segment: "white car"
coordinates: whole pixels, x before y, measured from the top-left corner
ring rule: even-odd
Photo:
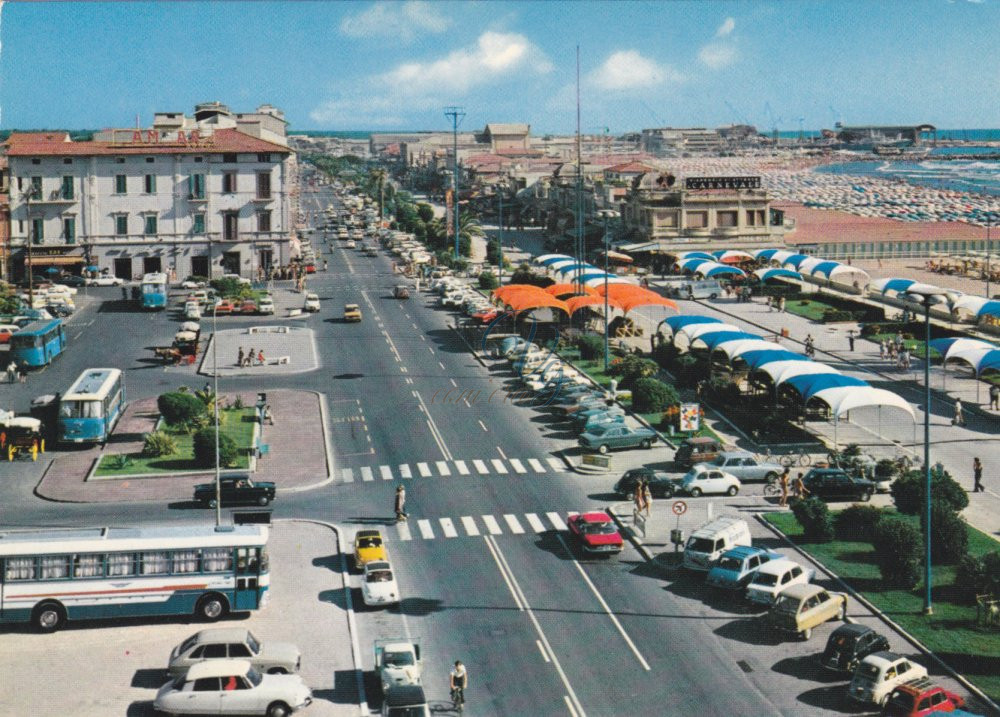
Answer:
[[[311,293],[306,293],[304,303],[303,310],[310,312],[318,312],[320,309],[320,301],[318,295],[310,292]]]
[[[925,667],[911,661],[907,658],[892,652],[884,651],[871,654],[864,658],[856,668],[848,690],[849,697],[857,702],[881,706],[886,703],[895,687],[910,680],[927,677],[928,673]]]
[[[47,293],[51,295],[56,294],[76,295],[79,292],[76,288],[57,283],[53,283],[47,288]]]
[[[390,563],[385,561],[374,561],[365,564],[361,583],[363,602],[369,606],[378,606],[398,603],[400,599],[398,586],[393,573]]]
[[[273,315],[275,312],[275,307],[273,299],[271,296],[263,296],[258,303],[258,313],[264,315]]]
[[[683,477],[680,491],[693,497],[697,497],[706,494],[723,494],[734,496],[740,491],[740,481],[735,476],[713,467],[702,464],[697,464]]]
[[[205,287],[205,282],[189,280],[186,280],[181,283],[181,288],[186,289],[201,289]]]
[[[298,674],[261,674],[248,660],[220,659],[201,662],[190,667],[185,675],[170,681],[160,688],[153,703],[153,708],[167,714],[226,714],[249,715],[287,715],[312,703],[312,692]]]
[[[746,597],[752,603],[768,607],[776,602],[782,591],[793,585],[810,583],[816,572],[811,568],[805,569],[793,560],[787,559],[777,559],[766,562],[760,567],[747,587]]]
[[[185,303],[184,311],[184,315],[186,319],[196,320],[201,318],[202,316],[201,304],[196,301],[189,301]]]
[[[125,283],[123,279],[115,276],[105,275],[94,278],[87,279],[87,284],[94,286],[120,286]]]

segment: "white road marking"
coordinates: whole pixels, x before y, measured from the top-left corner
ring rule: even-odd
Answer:
[[[524,529],[519,522],[514,514],[504,514],[504,518],[513,534],[524,534]]]
[[[343,482],[354,482],[353,472],[351,468],[343,468],[342,471]]]
[[[381,465],[380,470],[381,478],[384,480],[392,480],[393,478],[391,468],[387,465]]]
[[[374,480],[373,474],[371,468],[367,466],[361,468],[362,480],[366,482]]]
[[[510,464],[514,468],[515,472],[520,474],[527,473],[527,469],[523,465],[519,459],[509,459]]]
[[[421,535],[424,539],[434,539],[434,533],[430,521],[426,519],[422,519],[418,521],[418,527],[420,531]]]
[[[472,537],[481,535],[480,534],[479,530],[474,520],[471,516],[463,516],[461,519],[463,526],[468,536]]]
[[[498,535],[502,534],[502,530],[496,519],[491,515],[481,515],[482,519],[488,531],[492,535]]]
[[[536,644],[545,662],[549,664],[550,660],[540,640],[536,640]]]
[[[455,465],[457,469],[461,475],[469,475],[470,472],[465,462],[461,460],[456,460]]]
[[[564,701],[570,713],[571,717],[579,717],[579,713],[577,711],[574,707],[569,695],[564,695]],[[548,659],[545,660],[548,662]]]
[[[507,459],[507,457],[502,449],[498,445],[497,450],[498,452],[502,458]]]
[[[565,464],[560,460],[554,457],[546,457],[546,460],[552,469],[556,471],[560,471],[565,470]]]
[[[488,430],[484,423],[483,424],[482,420],[478,420],[478,422],[481,427],[484,431],[484,432],[488,432]]]
[[[436,466],[440,475],[443,476],[447,476],[451,475],[451,471],[446,461],[436,461]]]
[[[538,516],[534,513],[528,513],[524,515],[533,530],[537,533],[545,532],[547,528]]]
[[[432,347],[428,347],[429,352],[433,354],[435,353],[434,349]]]
[[[442,370],[445,370],[445,368],[442,362],[439,361],[439,365]]]
[[[486,538],[485,542],[492,555],[500,573],[507,585],[510,592],[519,611],[524,611],[525,605],[522,599],[520,592],[515,586],[512,576],[508,574],[509,569],[500,555],[498,547],[494,545],[492,539]]]
[[[487,467],[483,461],[477,459],[473,460],[473,464],[479,474],[487,474],[489,471]]]
[[[407,479],[412,478],[411,470],[408,464],[400,464],[399,468],[400,474],[402,478]]]
[[[408,523],[404,522],[398,522],[396,526],[397,530],[400,540],[404,541],[408,541],[412,539],[412,535]]]
[[[451,460],[453,456],[445,443],[443,437],[435,424],[427,407],[418,391],[412,391],[417,399],[427,419],[427,423],[434,439],[441,451],[444,459]]]
[[[547,512],[546,516],[556,530],[567,530],[567,526],[565,520],[556,512]]]
[[[449,379],[452,385],[457,388],[457,384],[454,379]]]
[[[528,460],[529,465],[538,473],[544,473],[545,469],[541,463],[536,459],[532,458]]]
[[[442,518],[439,520],[443,532],[446,538],[454,538],[459,536],[453,522],[450,518]]]
[[[418,462],[417,467],[419,472],[422,477],[428,477],[432,476],[432,473],[427,462]]]
[[[491,463],[496,471],[497,473],[505,474],[509,472],[506,467],[500,459],[491,459]]]

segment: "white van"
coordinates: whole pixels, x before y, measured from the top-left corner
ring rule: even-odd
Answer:
[[[724,552],[736,546],[751,546],[751,540],[749,528],[745,520],[731,517],[720,517],[709,522],[694,531],[689,538],[685,546],[683,564],[684,568],[700,571],[708,571]]]
[[[724,290],[719,281],[715,280],[697,280],[683,283],[677,286],[677,290],[679,298],[694,299],[701,299],[706,298],[714,300],[723,294]]]

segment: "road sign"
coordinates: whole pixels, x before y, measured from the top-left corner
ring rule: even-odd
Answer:
[[[672,503],[672,511],[675,515],[679,516],[684,514],[687,510],[687,506],[685,502],[679,500]]]

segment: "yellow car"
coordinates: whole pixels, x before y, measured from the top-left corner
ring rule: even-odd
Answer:
[[[360,308],[357,304],[346,304],[344,308],[344,321],[351,322],[359,322],[362,320],[362,316]]]
[[[362,569],[367,564],[374,561],[386,561],[387,557],[382,536],[378,530],[361,530],[356,533],[354,544],[354,555],[355,565],[357,569]]]

